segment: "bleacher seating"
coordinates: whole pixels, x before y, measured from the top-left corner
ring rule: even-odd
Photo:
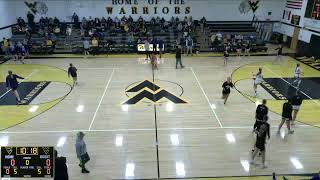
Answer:
[[[152,26],[149,21],[144,24],[148,30],[147,35],[140,32],[130,33],[125,32],[122,30],[116,32],[109,29],[101,28],[100,32],[99,47],[99,52],[106,53],[132,53],[137,52],[137,44],[140,38],[142,40],[146,37],[153,37],[163,40],[165,45],[165,52],[174,52],[177,38],[183,38],[183,32],[179,32],[176,25],[171,25],[165,30],[161,28],[158,25]],[[211,46],[210,37],[213,33],[220,32],[225,36],[232,34],[241,34],[245,40],[250,39],[253,52],[260,51],[266,51],[265,43],[257,38],[256,28],[249,22],[207,22],[204,32],[200,32],[200,25],[198,21],[194,21],[195,25],[191,34],[194,41],[194,50],[202,52],[211,51]],[[53,36],[55,44],[52,53],[74,53],[79,54],[83,52],[83,42],[80,30],[73,25],[72,35],[69,39],[64,35]],[[32,33],[32,46],[31,53],[48,53],[45,44],[46,38],[36,33]],[[20,33],[15,33],[11,39],[16,42],[21,41],[25,38],[25,35]],[[224,48],[224,44],[221,44],[214,48],[219,52],[222,52]],[[85,39],[90,39],[89,37],[85,37]],[[255,40],[251,40],[253,36]],[[72,25],[72,22],[67,24]],[[185,44],[182,41],[181,45]]]

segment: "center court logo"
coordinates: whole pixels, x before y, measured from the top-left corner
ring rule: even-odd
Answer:
[[[170,92],[159,85],[149,80],[145,80],[137,83],[134,83],[133,86],[129,86],[125,91],[129,98],[129,99],[122,103],[124,105],[134,105],[146,100],[155,104],[160,103],[161,103],[161,100],[165,99],[175,104],[188,104],[188,102],[175,94]],[[180,85],[181,89],[183,88]],[[180,97],[182,94],[181,92]]]

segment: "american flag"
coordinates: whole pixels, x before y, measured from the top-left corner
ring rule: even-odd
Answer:
[[[286,8],[293,9],[302,9],[303,0],[286,0]]]

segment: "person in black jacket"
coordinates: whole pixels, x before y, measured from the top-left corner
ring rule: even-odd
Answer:
[[[230,92],[230,88],[233,88],[234,86],[232,82],[230,76],[229,78],[228,76],[227,81],[224,82],[222,86],[223,89],[222,94],[222,99],[224,99],[224,103],[225,105],[228,98],[231,91]]]
[[[68,177],[68,168],[66,164],[66,157],[58,157],[58,153],[55,149],[54,154],[55,152],[55,175],[54,180],[66,180],[70,179]]]
[[[288,129],[288,134],[291,134],[295,131],[291,130],[290,123],[291,119],[292,121],[292,112],[293,110],[291,102],[289,100],[287,101],[283,104],[282,116],[282,120],[279,126],[278,130],[278,134],[280,134],[280,130],[284,123],[285,121]]]
[[[293,113],[292,124],[293,126],[296,119],[298,113],[303,100],[299,92],[296,95],[291,98],[292,108],[293,106]]]
[[[75,84],[77,85],[78,84],[77,77],[77,68],[74,66],[73,65],[71,62],[70,65],[68,69],[68,77],[70,77],[70,74],[73,79]]]
[[[178,68],[178,64],[180,64],[180,67],[183,68],[184,68],[183,63],[182,65],[181,55],[181,51],[182,51],[180,47],[178,45],[176,48],[176,70]]]
[[[9,92],[11,89],[14,94],[16,98],[17,102],[17,104],[22,104],[20,97],[20,96],[17,89],[18,89],[19,83],[17,79],[24,79],[24,78],[12,73],[12,71],[8,71],[8,74],[6,78],[6,86]]]
[[[267,100],[265,99],[263,99],[262,104],[258,105],[256,109],[256,120],[255,124],[253,128],[253,132],[255,131],[257,127],[256,126],[257,123],[259,123],[259,121],[263,121],[263,118],[268,115],[268,107],[266,106]]]

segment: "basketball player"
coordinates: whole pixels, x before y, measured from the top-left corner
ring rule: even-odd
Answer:
[[[227,65],[227,62],[229,58],[229,53],[227,48],[225,48],[224,55],[224,65]]]
[[[299,93],[296,94],[296,95],[292,97],[291,101],[293,112],[292,125],[294,125],[296,118],[303,100]]]
[[[258,129],[260,125],[258,124],[262,122],[264,117],[268,115],[268,107],[266,106],[267,102],[267,100],[265,99],[263,99],[262,104],[259,104],[256,109],[256,116],[255,114],[256,121],[253,128],[253,132]]]
[[[226,104],[228,98],[230,93],[230,88],[233,88],[234,86],[232,82],[231,83],[231,78],[229,77],[228,76],[227,81],[224,82],[222,86],[223,90],[222,93],[222,99],[224,99],[224,104]]]
[[[280,130],[284,123],[285,121],[288,129],[288,134],[291,134],[295,131],[291,130],[290,120],[291,122],[292,118],[292,111],[293,111],[291,102],[289,100],[287,101],[283,104],[282,116],[282,120],[279,126],[278,130],[278,134],[280,134]]]
[[[177,45],[176,48],[176,56],[175,54],[176,60],[176,69],[178,69],[178,64],[180,64],[180,67],[183,68],[185,67],[183,66],[181,57],[182,51],[180,45]]]
[[[156,52],[152,52],[151,57],[151,61],[152,69],[155,70],[153,69],[158,69],[157,63],[158,65],[157,61],[157,57],[155,53]]]
[[[268,122],[268,116],[264,116],[263,119],[263,121],[260,126],[255,132],[257,134],[255,146],[254,150],[252,154],[250,164],[254,165],[254,159],[259,151],[260,153],[261,151],[262,159],[262,168],[267,168],[266,164],[265,163],[265,152],[266,150],[265,147],[267,135],[269,140],[270,138],[270,126]]]
[[[294,74],[294,81],[292,82],[292,86],[297,88],[298,89],[301,83],[301,79],[302,71],[300,65],[300,64],[299,62],[296,66]]]
[[[22,104],[20,97],[20,96],[17,89],[18,89],[19,83],[17,80],[18,79],[24,79],[24,78],[12,73],[12,71],[8,71],[8,74],[6,78],[6,86],[9,92],[11,89],[14,94],[16,98],[17,104]]]
[[[257,71],[256,76],[255,74],[253,78],[254,82],[254,88],[253,86],[255,95],[256,96],[258,95],[257,90],[258,84],[259,86],[262,82],[263,80],[262,69],[260,66],[258,73]]]
[[[278,50],[276,59],[275,60],[273,63],[277,63],[276,62],[281,60],[282,59],[282,55],[283,47],[280,43],[278,47],[279,48],[274,49],[277,50]]]
[[[75,84],[77,85],[78,84],[77,77],[77,68],[72,65],[74,64],[70,63],[70,65],[68,69],[68,77],[70,77],[70,74],[73,79]]]

